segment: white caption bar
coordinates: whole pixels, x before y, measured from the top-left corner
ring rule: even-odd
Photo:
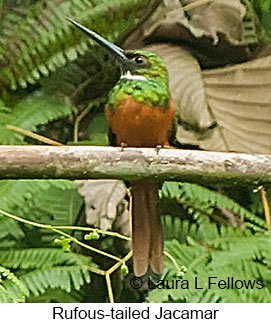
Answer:
[[[167,304],[99,304],[83,304],[0,304],[1,322],[15,322],[19,321],[31,323],[51,323],[70,322],[115,322],[119,321],[138,322],[144,322],[153,321],[162,322],[171,320],[182,322],[198,322],[202,321],[207,322],[247,322],[268,322],[270,314],[271,304],[222,304]]]

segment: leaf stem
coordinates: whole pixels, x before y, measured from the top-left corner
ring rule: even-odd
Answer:
[[[107,273],[111,274],[112,273],[116,270],[124,263],[129,260],[132,256],[132,251],[131,251],[123,258],[121,263],[119,262],[114,265],[109,269],[108,268]]]
[[[131,239],[130,237],[117,233],[119,232],[114,232],[102,230],[96,228],[92,228],[76,226],[54,226],[55,229],[70,230],[88,231],[92,232],[94,231],[98,233],[103,235],[107,235],[125,240],[130,241]]]
[[[43,229],[47,229],[55,232],[70,239],[70,240],[79,245],[94,252],[102,255],[109,258],[113,259],[122,264],[124,263],[124,261],[118,257],[115,256],[103,251],[96,248],[90,246],[82,242],[68,234],[63,231],[60,230],[51,225],[48,225],[35,222],[28,220],[22,218],[4,211],[0,210],[0,214],[1,214],[8,217],[20,222],[33,226],[38,227]]]
[[[112,287],[110,276],[111,275],[107,272],[106,272],[105,276],[106,280],[106,283],[108,291],[109,299],[110,303],[114,303],[114,297]]]
[[[121,262],[118,262],[115,264],[110,268],[106,271],[105,272],[106,284],[107,286],[109,299],[110,303],[114,303],[114,298],[111,281],[110,275],[121,266],[121,265],[126,263],[132,256],[132,251],[130,251],[122,260],[121,258]]]
[[[181,269],[177,263],[174,257],[168,252],[164,250],[163,252],[164,254],[165,255],[170,259],[175,266],[178,272],[181,272]]]
[[[80,113],[81,114],[77,116],[74,123],[74,139],[73,139],[75,143],[78,143],[78,137],[79,125],[82,119],[89,113],[92,108],[92,106],[88,106]]]
[[[37,134],[33,132],[26,130],[23,129],[12,125],[6,125],[6,128],[9,130],[22,134],[22,135],[30,137],[39,141],[46,144],[54,146],[62,146],[64,145],[58,142],[43,136]]]
[[[117,233],[119,232],[114,232],[102,230],[95,228],[86,227],[78,226],[53,226],[39,223],[30,221],[16,216],[8,213],[4,211],[0,210],[0,213],[7,216],[11,217],[15,220],[23,222],[26,224],[38,226],[38,227],[46,229],[68,230],[77,230],[82,231],[93,232],[95,231],[103,235],[107,235],[125,240],[130,241],[131,239],[130,237]]]
[[[268,200],[265,188],[261,186],[260,191],[262,202],[263,207],[265,216],[266,224],[269,232],[271,227],[271,226],[270,209]]]

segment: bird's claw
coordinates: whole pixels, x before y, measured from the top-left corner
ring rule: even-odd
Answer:
[[[124,150],[127,146],[127,144],[123,142],[122,141],[120,147],[121,145],[121,150],[123,153]]]
[[[157,145],[155,148],[155,150],[158,156],[160,150],[162,149],[162,145]]]

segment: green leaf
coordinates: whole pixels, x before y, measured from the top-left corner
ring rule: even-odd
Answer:
[[[6,129],[6,125],[9,124],[16,126],[25,130],[36,131],[37,126],[46,124],[51,121],[58,119],[58,118],[70,115],[74,110],[74,106],[69,106],[65,104],[53,99],[49,97],[32,97],[34,96],[21,100],[11,111],[10,109],[0,110],[0,144],[24,144],[24,136],[10,130]]]
[[[36,222],[57,225],[73,225],[82,205],[83,201],[76,189],[72,181],[62,180],[4,180],[0,182],[0,210],[6,211],[19,216]],[[7,243],[11,245],[20,244],[21,239],[26,239],[25,234],[25,227],[16,221],[0,215],[0,248],[8,247]],[[48,230],[32,229],[31,240],[33,244],[40,245],[41,240],[47,243],[51,243],[57,235]],[[37,235],[33,235],[36,231]],[[33,238],[36,237],[37,241]]]
[[[246,220],[246,225],[252,228],[257,231],[266,230],[266,226],[265,221],[240,205],[236,202],[228,197],[209,189],[199,185],[195,184],[185,183],[169,182],[165,182],[162,189],[161,194],[161,198],[170,198],[178,201],[178,202],[183,204],[185,208],[188,208],[190,212],[198,221],[202,221],[202,218],[205,218],[205,222],[207,220],[206,216],[211,216],[215,213],[215,209],[218,207],[223,208],[232,212],[233,214],[243,218]]]
[[[175,288],[159,290],[160,289],[151,290],[148,297],[148,301],[153,302],[197,302],[201,303],[210,302],[269,302],[271,294],[270,276],[271,272],[270,265],[270,251],[269,253],[271,238],[270,233],[262,233],[252,234],[249,229],[243,230],[229,226],[220,226],[219,231],[215,223],[206,223],[197,227],[198,234],[197,243],[190,244],[179,241],[179,234],[178,229],[182,226],[177,223],[182,221],[176,217],[170,226],[170,220],[163,221],[167,225],[164,227],[166,234],[169,229],[171,239],[165,241],[165,248],[180,268],[184,266],[187,270],[182,274],[181,279],[188,282],[188,288],[180,288],[180,282],[181,282],[177,268],[168,257],[165,257],[166,271],[164,278],[168,281],[168,285],[174,284],[179,278],[179,287]],[[243,288],[236,288],[233,282],[239,280],[236,286],[243,284]],[[218,285],[219,281],[226,286],[226,288],[220,288]],[[210,277],[214,277],[210,280],[216,284],[209,285]],[[197,284],[201,289],[195,289],[195,280]],[[189,238],[189,232],[185,232],[187,238]],[[177,230],[173,229],[176,224]],[[247,283],[249,287],[244,287]]]
[[[27,293],[27,291],[23,283],[8,269],[1,266],[0,267],[0,303],[9,302],[24,302],[25,300],[25,296]],[[18,289],[19,293],[16,295],[11,289],[10,291],[6,289],[3,285],[4,282],[4,285],[6,281],[10,282],[15,285]]]
[[[65,253],[59,248],[25,248],[27,249],[18,250],[0,251],[0,263],[6,267],[15,269],[19,268],[24,269],[33,269],[37,268],[50,267],[62,265],[90,265],[91,263],[90,257],[85,256],[74,253]]]
[[[17,278],[18,282],[15,285],[13,281],[6,281],[3,283],[3,287],[8,294],[18,298],[21,292],[20,286],[24,286],[24,292],[27,297],[31,295],[38,296],[50,289],[59,289],[69,293],[73,290],[78,290],[85,284],[90,282],[90,277],[89,273],[85,268],[85,266],[91,266],[96,267],[96,265],[91,262],[90,257],[76,254],[74,253],[64,253],[61,249],[55,248],[33,248],[35,249],[30,249],[6,251],[0,251],[0,262],[11,268],[17,269],[21,270]],[[0,302],[1,300],[1,288],[0,290]]]
[[[91,121],[89,127],[89,135],[90,139],[89,144],[92,145],[108,145],[108,124],[106,119],[104,113],[100,113],[100,114],[95,115]]]
[[[143,17],[153,11],[161,1],[159,0],[109,0],[111,1],[97,0],[88,1],[80,0],[67,0],[56,2],[53,0],[44,1],[25,8],[26,12],[22,20],[20,16],[21,10],[17,15],[15,9],[13,12],[13,22],[10,22],[11,16],[4,17],[5,19],[4,31],[0,37],[0,44],[2,45],[4,54],[0,56],[0,65],[5,67],[1,69],[0,82],[2,86],[9,87],[15,90],[19,86],[24,88],[29,84],[35,84],[40,77],[55,71],[64,66],[68,60],[72,60],[76,59],[78,55],[84,55],[92,42],[84,34],[77,30],[67,21],[65,17],[76,17],[77,21],[89,28],[94,29],[112,42],[116,41],[121,35],[135,27],[143,13]]]

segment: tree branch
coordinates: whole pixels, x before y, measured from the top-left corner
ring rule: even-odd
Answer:
[[[117,147],[73,146],[54,147],[48,146],[4,146],[0,147],[0,179],[42,179],[46,178],[57,179],[105,179],[112,178],[129,180],[148,179],[183,181],[201,183],[218,183],[226,185],[248,185],[255,186],[271,184],[271,155],[258,155],[254,154],[211,152],[174,149],[162,149],[158,152],[152,148],[127,148],[123,151]]]

